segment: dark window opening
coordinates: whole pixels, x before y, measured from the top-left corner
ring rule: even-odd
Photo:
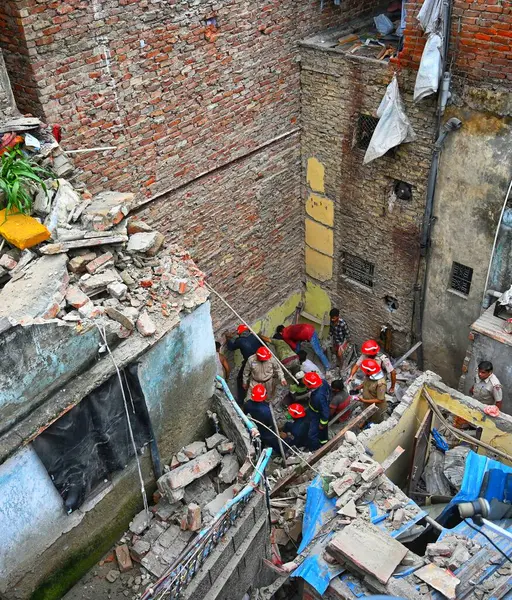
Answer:
[[[395,180],[394,185],[394,192],[397,198],[404,201],[408,201],[412,200],[412,185],[403,181]]]
[[[469,295],[473,273],[473,269],[458,262],[453,262],[450,280],[450,288],[465,295]]]
[[[391,296],[387,295],[384,298],[387,309],[391,312],[395,312],[399,307],[399,303],[397,299]]]
[[[343,253],[342,274],[351,279],[368,287],[372,288],[374,283],[374,264],[349,253],[345,252]]]
[[[125,468],[136,453],[131,439],[120,381],[116,374],[90,393],[78,404],[58,419],[36,438],[33,443],[34,448],[49,474],[63,500],[65,508],[69,513],[79,508],[101,483],[112,474]],[[137,373],[137,365],[131,365],[121,371],[124,395],[127,399],[130,423],[138,453],[151,438],[149,416]]]
[[[357,126],[356,131],[356,147],[360,149],[367,150],[371,139],[378,123],[379,119],[370,115],[360,114],[358,118]]]

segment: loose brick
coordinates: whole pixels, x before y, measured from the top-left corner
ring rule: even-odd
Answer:
[[[130,552],[128,547],[125,543],[119,546],[116,546],[115,551],[118,564],[120,572],[123,573],[128,571],[132,569],[133,565],[132,561],[130,557]]]

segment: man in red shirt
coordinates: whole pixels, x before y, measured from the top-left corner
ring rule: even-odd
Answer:
[[[330,367],[330,364],[322,348],[314,326],[310,324],[298,324],[289,326],[279,325],[276,329],[276,333],[280,333],[283,340],[287,342],[291,348],[297,352],[299,351],[301,342],[308,341],[311,345],[315,353],[318,357],[327,371]]]

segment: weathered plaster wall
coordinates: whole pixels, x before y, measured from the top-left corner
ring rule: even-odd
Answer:
[[[467,367],[467,373],[463,380],[463,384],[462,391],[467,395],[474,382],[478,364],[484,360],[492,361],[494,372],[500,381],[503,387],[503,400],[502,411],[512,416],[512,346],[504,344],[492,338],[477,332],[472,332],[473,341],[469,341],[466,357]]]
[[[359,343],[368,337],[378,337],[382,325],[393,327],[393,352],[397,354],[408,349],[413,311],[413,290],[417,274],[419,258],[419,235],[424,208],[426,181],[430,159],[434,109],[432,98],[414,106],[411,93],[413,84],[406,71],[400,74],[399,83],[406,110],[418,137],[417,142],[401,145],[394,157],[386,156],[363,166],[364,151],[355,146],[358,117],[362,114],[374,116],[392,75],[388,65],[379,61],[359,58],[332,48],[320,48],[322,41],[340,36],[324,34],[304,41],[301,50],[301,75],[303,111],[302,160],[305,179],[305,210],[306,272],[310,280],[328,292],[334,305],[340,308],[352,331],[354,340]],[[369,288],[346,277],[342,272],[342,252],[347,252],[374,264],[374,287]],[[413,185],[412,200],[389,202],[395,179]],[[384,300],[389,295],[398,301],[398,310],[391,313]]]
[[[15,584],[17,595],[8,597],[28,599],[35,589],[41,587],[40,600],[58,599],[101,555],[125,528],[142,501],[134,462],[114,477],[112,487],[69,516],[64,513],[62,501],[40,461],[29,445],[0,466],[0,593]],[[185,444],[209,432],[207,410],[213,390],[213,379],[215,372],[215,349],[208,301],[182,319],[180,324],[140,359],[140,381],[148,404],[163,462]],[[143,458],[143,471],[147,486],[154,485],[148,452]]]
[[[462,120],[463,127],[449,137],[441,157],[434,208],[435,223],[433,230],[424,319],[424,349],[427,367],[440,374],[447,383],[456,386],[460,375],[470,326],[479,316],[495,233],[511,177],[512,145],[512,129],[509,118],[467,109],[451,108],[446,117],[455,116]],[[453,260],[473,269],[470,294],[466,297],[449,290]]]

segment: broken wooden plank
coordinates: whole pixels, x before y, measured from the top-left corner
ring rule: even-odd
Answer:
[[[382,583],[386,584],[397,567],[408,552],[407,548],[376,526],[359,518],[334,536],[327,546],[328,552],[349,569],[353,566],[373,576]]]
[[[424,582],[438,591],[450,600],[455,600],[456,596],[456,588],[460,581],[453,573],[447,569],[443,569],[432,563],[427,565],[414,572],[414,575]]]
[[[77,240],[51,244],[48,244],[40,248],[40,252],[45,255],[49,255],[65,253],[72,249],[78,248],[98,246],[101,245],[123,243],[128,241],[128,236],[124,235],[119,235],[115,236],[112,236]]]
[[[397,447],[381,464],[382,467],[385,473],[391,466],[405,451],[401,446],[397,446]]]
[[[415,435],[413,449],[413,455],[409,480],[408,496],[412,496],[417,487],[423,472],[424,467],[426,460],[426,455],[428,450],[433,414],[432,410],[428,410]]]
[[[345,433],[358,426],[362,426],[377,410],[377,406],[374,404],[367,408],[359,415],[347,423],[347,425],[335,436],[311,456],[308,460],[308,465],[313,465],[330,452],[338,447],[343,441]],[[289,485],[300,475],[310,468],[306,465],[299,465],[292,474],[278,481],[276,485],[271,491],[270,498],[274,497],[283,489]]]

